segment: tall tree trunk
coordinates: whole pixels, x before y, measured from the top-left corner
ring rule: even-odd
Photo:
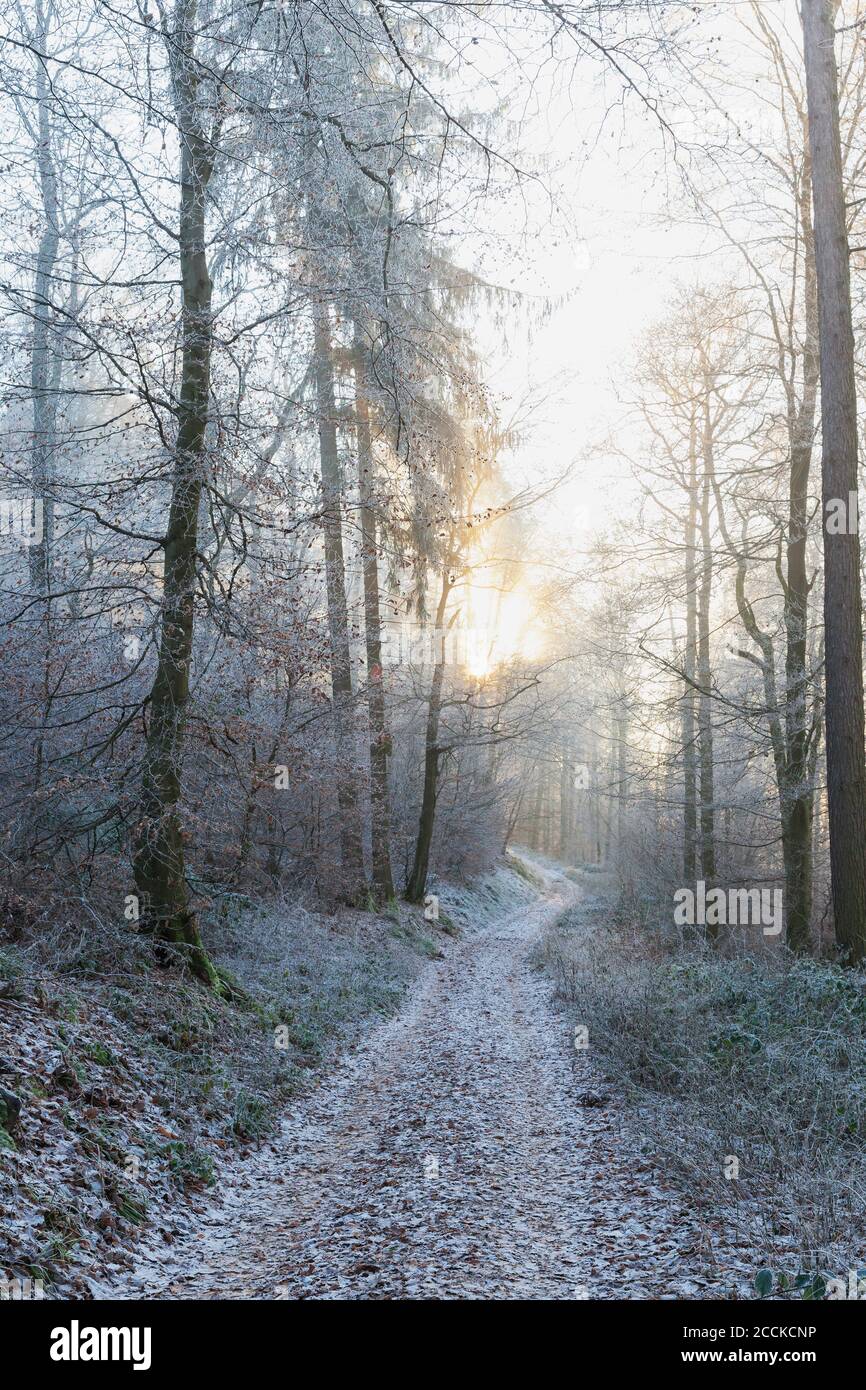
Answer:
[[[338,765],[337,783],[343,884],[341,889],[349,901],[361,905],[366,891],[361,814],[356,763],[356,744],[354,734],[354,703],[342,529],[342,484],[337,444],[336,413],[330,325],[327,305],[319,304],[315,312],[314,369],[317,397],[326,582],[333,714]]]
[[[194,60],[195,0],[183,0],[176,11],[177,27],[169,41],[180,142],[181,176],[179,251],[182,292],[182,350],[181,383],[169,519],[164,545],[164,587],[157,668],[148,702],[149,720],[143,762],[142,801],[133,873],[142,900],[142,925],[184,952],[195,975],[217,988],[220,981],[202,946],[196,917],[189,904],[182,830],[178,811],[193,642],[198,514],[203,482],[205,433],[208,415],[213,328],[211,309],[212,288],[205,247],[205,197],[213,165],[216,131],[208,139],[203,130],[196,94],[198,75]]]
[[[55,270],[59,247],[58,194],[53,139],[49,75],[44,59],[35,59],[35,82],[38,143],[35,151],[43,223],[36,257],[30,369],[33,422],[30,507],[33,513],[34,543],[30,546],[28,558],[33,595],[39,599],[39,627],[35,635],[41,669],[42,701],[40,728],[34,741],[32,794],[26,819],[32,825],[34,836],[38,834],[39,798],[45,759],[45,732],[52,714],[52,578],[54,526],[54,458],[57,387],[60,381],[60,344],[52,323]],[[36,0],[34,41],[40,54],[48,51],[51,27],[55,14],[54,5]],[[25,833],[24,844],[32,837]]]
[[[543,810],[544,782],[541,763],[537,762],[535,766],[535,794],[532,812],[530,818],[530,836],[529,843],[531,850],[538,852],[541,848],[541,833]]]
[[[686,632],[684,658],[685,685],[682,702],[683,768],[684,784],[684,812],[683,865],[686,882],[696,878],[697,831],[697,736],[695,683],[697,672],[697,575],[696,552],[697,517],[697,448],[696,425],[693,417],[690,431],[688,504],[685,531]]]
[[[369,728],[372,884],[374,896],[379,905],[393,898],[394,892],[390,850],[390,801],[388,781],[389,738],[387,728],[382,653],[380,597],[378,564],[377,495],[369,410],[369,383],[365,342],[357,324],[355,334],[356,423],[357,427],[359,500],[361,516],[362,559],[367,669],[367,697]]]
[[[589,780],[586,808],[588,820],[588,838],[590,849],[588,857],[591,862],[600,865],[602,861],[601,822],[601,799],[599,789],[599,758],[597,733],[593,730],[590,735],[591,739],[591,747],[589,753]]]
[[[505,854],[521,816],[526,787],[525,782],[521,782],[517,796],[506,818],[506,822],[501,845],[501,853]]]
[[[625,867],[625,812],[629,791],[627,751],[628,716],[625,704],[625,695],[622,693],[616,717],[616,851],[619,870],[623,874]]]
[[[556,854],[555,824],[554,817],[555,755],[551,747],[550,757],[545,766],[545,780],[546,788],[545,792],[546,810],[544,822],[544,853],[551,858]]]
[[[812,454],[818,380],[817,307],[808,169],[800,214],[805,246],[805,310],[806,326],[803,353],[803,393],[799,408],[789,425],[791,445],[787,558],[784,594],[784,618],[786,637],[785,776],[779,779],[785,876],[786,940],[790,949],[807,952],[811,943],[810,931],[813,885],[812,828],[814,793],[811,752],[812,717],[808,706],[808,604],[810,588],[806,556],[809,514],[808,485]]]
[[[827,534],[828,505],[848,502],[856,494],[858,470],[857,411],[848,242],[839,123],[838,77],[834,37],[835,4],[828,0],[801,0],[812,174],[820,354],[824,538],[826,683],[826,749],[831,871],[836,941],[852,963],[866,956],[866,754],[864,750],[864,720],[859,535],[851,525],[845,534]]]
[[[54,511],[53,494],[53,456],[56,408],[56,397],[50,386],[52,376],[52,311],[54,276],[59,244],[57,176],[53,151],[48,72],[44,60],[38,59],[35,66],[36,105],[38,125],[37,165],[43,222],[37,254],[34,289],[33,334],[31,353],[31,391],[33,414],[32,479],[33,501],[41,506],[41,537],[29,550],[30,573],[35,592],[43,599],[50,595]],[[40,51],[46,52],[53,8],[37,3],[36,43]]]
[[[569,862],[571,847],[572,796],[573,766],[569,742],[563,741],[560,751],[560,805],[558,858],[564,863]]]
[[[451,588],[447,555],[446,557],[435,622],[437,656],[435,661],[428,703],[425,739],[425,757],[421,812],[412,868],[406,885],[405,896],[410,903],[421,903],[425,895],[436,808],[440,752],[438,738],[447,641],[443,638],[445,615]]]
[[[701,488],[700,522],[701,528],[701,572],[698,608],[698,682],[700,689],[698,708],[699,729],[700,809],[700,858],[702,878],[709,884],[714,881],[716,874],[714,760],[711,685],[712,676],[710,656],[710,611],[712,576],[712,559],[710,525],[710,496],[711,458],[705,465]],[[709,426],[705,424],[704,452],[711,451],[711,440],[706,433]],[[710,935],[715,936],[717,931],[710,927]]]
[[[569,820],[568,862],[576,866],[581,857],[580,848],[582,836],[582,827],[580,823],[580,813],[581,805],[575,781],[575,773],[578,760],[578,747],[574,734],[569,737],[567,745],[569,764],[569,782],[568,786]],[[588,789],[584,789],[583,803],[588,798]]]

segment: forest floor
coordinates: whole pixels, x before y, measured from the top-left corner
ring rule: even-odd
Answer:
[[[77,910],[34,926],[20,901],[0,900],[0,1301],[7,1295],[6,1279],[48,1298],[102,1298],[127,1278],[147,1240],[166,1250],[208,1218],[215,1192],[233,1190],[238,1174],[277,1133],[283,1118],[379,1020],[396,1014],[415,980],[436,964],[453,939],[538,902],[538,884],[512,859],[467,884],[431,883],[442,902],[439,920],[427,921],[423,909],[393,901],[380,913],[348,909],[329,911],[294,890],[261,898],[227,892],[210,907],[202,926],[213,960],[238,989],[231,1000],[220,999],[178,969],[156,968],[149,942],[129,926]]]
[[[139,1244],[132,1269],[101,1290],[107,1296],[131,1298],[506,1299],[657,1299],[748,1296],[749,1261],[720,1226],[700,1217],[665,1179],[628,1113],[574,1046],[568,1016],[554,1005],[552,985],[533,955],[543,931],[581,891],[567,878],[548,869],[542,897],[497,916],[445,944],[442,957],[426,964],[396,1016],[374,1025],[309,1092],[291,1103],[277,1135],[221,1178],[217,1192],[199,1202],[195,1217],[147,1235]]]

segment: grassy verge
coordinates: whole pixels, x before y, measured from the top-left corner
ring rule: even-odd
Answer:
[[[696,1202],[732,1223],[753,1252],[758,1291],[823,1296],[827,1280],[866,1265],[866,974],[776,951],[725,959],[704,949],[669,952],[658,942],[618,923],[603,901],[595,900],[567,914],[548,934],[539,955],[555,979],[559,999],[589,1031],[590,1054],[638,1111],[647,1142]]]

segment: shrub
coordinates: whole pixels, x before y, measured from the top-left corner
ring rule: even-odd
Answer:
[[[672,955],[597,916],[593,924],[584,906],[566,915],[546,937],[541,955],[556,977],[558,995],[589,1030],[590,1046],[638,1108],[652,1145],[697,1197],[734,1215],[756,1250],[756,1264],[778,1265],[788,1255],[859,1263],[851,1241],[862,1237],[866,1184],[866,974],[779,951],[723,958],[700,946]],[[738,1180],[725,1178],[725,1157],[739,1158]]]

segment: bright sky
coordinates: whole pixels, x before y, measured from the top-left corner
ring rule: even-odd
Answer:
[[[531,295],[567,299],[529,336],[517,333],[509,344],[490,339],[491,385],[511,403],[520,402],[529,387],[550,397],[536,416],[532,436],[517,458],[516,476],[557,474],[572,459],[581,459],[575,482],[558,493],[549,521],[579,551],[583,540],[628,506],[634,493],[625,463],[598,450],[612,434],[621,448],[636,452],[640,443],[627,424],[632,365],[642,337],[665,314],[675,284],[700,276],[725,273],[717,238],[687,220],[681,180],[657,123],[633,98],[623,110],[617,103],[619,87],[586,60],[579,68],[581,79],[563,92],[561,73],[549,67],[540,77],[537,108],[526,113],[523,124],[524,145],[539,159],[567,216],[552,223],[539,200],[528,250],[517,232],[507,237],[514,251],[514,267],[485,263],[486,274]],[[750,7],[731,3],[713,23],[714,48],[736,85],[723,97],[726,109],[749,121],[754,132],[769,121],[754,83],[754,69],[736,16]],[[695,136],[686,111],[670,102],[663,112],[687,138]],[[792,0],[767,0],[774,15],[786,10],[797,25]],[[725,129],[724,115],[700,117],[716,137]],[[570,236],[562,234],[565,219],[576,229]]]

